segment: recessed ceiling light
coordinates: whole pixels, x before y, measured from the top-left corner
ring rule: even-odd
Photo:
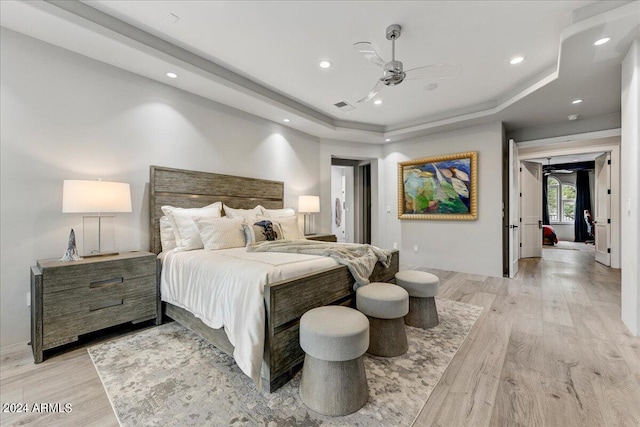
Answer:
[[[167,72],[166,75],[168,77],[174,79],[178,77],[179,76],[175,73],[171,72]]]
[[[583,100],[578,98],[578,99],[573,100],[572,103],[573,104],[579,104],[583,102]]]
[[[284,121],[282,122],[289,123],[290,121],[290,119],[286,118],[282,120]]]
[[[319,66],[324,69],[330,68],[333,65],[331,61],[327,60],[322,60],[321,62],[320,60]]]
[[[374,103],[375,105],[379,105],[383,103],[383,101],[379,99],[375,100]]]
[[[392,140],[390,138],[386,138],[385,141],[385,142],[389,142]]]
[[[518,56],[511,59],[510,62],[511,65],[515,65],[520,63],[524,61],[524,57],[520,56]]]
[[[579,117],[579,115],[575,114],[567,116],[567,119],[571,121],[577,120]]]
[[[599,39],[596,41],[594,43],[595,46],[600,46],[605,44],[611,40],[611,37],[604,37],[600,39]]]

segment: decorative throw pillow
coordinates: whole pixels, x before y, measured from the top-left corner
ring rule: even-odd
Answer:
[[[220,218],[210,217],[192,217],[199,231],[205,250],[214,250],[241,247],[245,246],[245,239],[243,231],[244,218],[228,218],[224,217]]]
[[[279,224],[266,220],[262,220],[252,225],[244,224],[243,227],[245,238],[245,244],[255,243],[262,241],[270,241],[283,239],[283,234]]]
[[[203,243],[200,237],[200,234],[192,218],[194,216],[221,217],[222,202],[216,202],[212,204],[201,208],[192,208],[188,209],[170,206],[164,206],[161,208],[164,214],[168,216],[175,236],[176,247],[175,251],[185,251],[203,248]]]
[[[235,209],[230,207],[225,204],[224,209],[225,215],[231,218],[241,218],[245,219],[245,223],[252,224],[256,222],[256,215],[263,215],[263,208],[260,204],[252,209]]]
[[[283,238],[289,240],[296,240],[305,239],[304,234],[300,228],[297,216],[289,217],[274,218],[270,218],[262,216],[258,216],[258,221],[263,220],[269,220],[279,225],[281,229],[283,234]]]
[[[264,212],[264,216],[272,218],[288,217],[295,216],[296,214],[295,210],[293,208],[275,209],[269,209],[263,208]]]
[[[174,231],[168,216],[165,215],[161,217],[159,221],[160,227],[160,235],[162,251],[164,252],[169,251],[176,248],[176,243]]]

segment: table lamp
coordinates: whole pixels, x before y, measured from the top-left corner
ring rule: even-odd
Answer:
[[[304,235],[310,235],[315,234],[314,219],[314,213],[320,212],[320,200],[318,196],[308,195],[300,195],[298,201],[298,212],[304,214]]]
[[[130,185],[125,183],[96,180],[63,180],[63,213],[74,213],[93,214],[83,216],[83,252],[85,257],[115,254],[115,222],[114,215],[102,215],[108,213],[132,212]]]

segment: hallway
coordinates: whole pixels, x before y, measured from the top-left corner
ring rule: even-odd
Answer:
[[[620,320],[620,270],[608,268],[594,261],[593,246],[581,243],[566,242],[556,248],[543,250],[543,257],[520,260],[520,271],[514,280],[432,270],[441,277],[441,297],[483,306],[485,310],[428,401],[415,425],[468,426],[636,426],[640,424],[640,338],[633,337]]]

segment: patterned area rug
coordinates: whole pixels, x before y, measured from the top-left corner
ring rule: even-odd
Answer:
[[[120,423],[124,426],[267,426],[408,426],[412,424],[481,312],[480,307],[443,299],[436,299],[441,323],[436,327],[429,330],[407,327],[409,350],[405,355],[393,358],[364,356],[369,388],[369,400],[358,412],[344,417],[326,417],[309,410],[300,400],[298,392],[300,374],[274,393],[259,392],[252,381],[239,370],[232,358],[175,322],[146,330],[139,333],[95,346],[88,349]]]

